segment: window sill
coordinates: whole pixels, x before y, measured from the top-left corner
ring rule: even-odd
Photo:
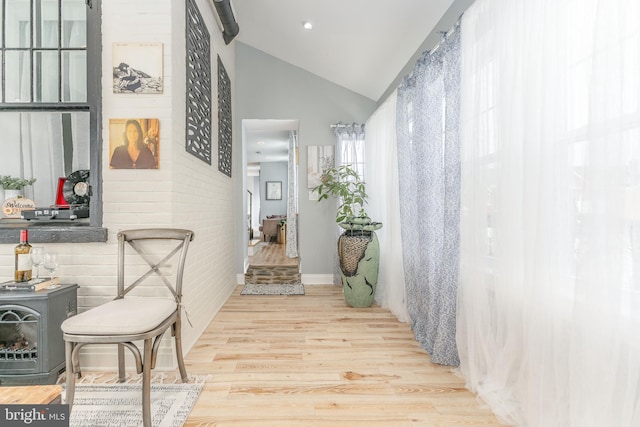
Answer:
[[[25,229],[29,230],[29,239],[30,243],[74,243],[107,242],[107,228],[91,226],[89,222],[81,220],[73,221],[29,221],[17,219],[2,219],[0,222],[0,243],[18,243],[20,230]]]

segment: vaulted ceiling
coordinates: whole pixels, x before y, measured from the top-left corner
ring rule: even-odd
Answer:
[[[454,0],[231,0],[240,29],[236,40],[250,46],[373,100],[377,102],[437,24]],[[248,164],[269,161],[286,161],[288,133],[278,121],[267,121],[255,120],[244,123]],[[303,26],[304,21],[313,24],[313,29],[307,31]]]
[[[430,33],[454,0],[232,0],[240,30],[236,40],[258,49],[371,99],[377,101]],[[313,30],[307,30],[302,27],[304,22],[312,22]]]

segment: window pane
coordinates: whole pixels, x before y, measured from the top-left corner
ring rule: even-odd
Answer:
[[[5,63],[5,87],[6,91],[5,102],[30,102],[30,57],[28,51],[5,51],[6,60]]]
[[[30,47],[31,43],[30,36],[30,0],[12,0],[6,2],[5,31],[5,47],[10,48],[21,48]]]
[[[59,102],[58,83],[58,55],[57,51],[35,51],[34,56],[34,102]]]
[[[88,112],[72,112],[68,113],[52,112],[4,112],[0,113],[0,128],[3,132],[2,147],[2,156],[0,156],[0,171],[4,174],[37,179],[33,185],[25,189],[25,196],[35,201],[37,206],[49,206],[56,202],[56,192],[59,177],[64,177],[77,170],[89,168],[90,161],[88,140],[90,140],[90,120]]]
[[[86,51],[71,51],[62,53],[62,102],[87,102],[87,76],[86,55]]]
[[[62,47],[86,47],[86,9],[85,0],[63,0],[62,5]]]
[[[58,48],[58,0],[34,0],[34,14],[35,18],[34,33],[34,43],[35,47]]]

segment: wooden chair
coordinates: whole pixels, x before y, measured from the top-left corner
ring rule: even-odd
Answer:
[[[151,371],[155,366],[158,349],[163,335],[169,328],[174,337],[177,360],[182,381],[186,383],[188,379],[183,359],[181,339],[181,316],[182,280],[188,247],[194,236],[191,230],[158,228],[154,229],[137,229],[118,232],[118,262],[117,295],[115,299],[65,320],[61,326],[65,343],[66,367],[66,401],[71,411],[75,389],[75,378],[82,376],[79,364],[79,351],[85,344],[118,344],[118,364],[119,382],[125,381],[124,347],[128,348],[134,355],[137,373],[143,373],[142,386],[142,401],[143,423],[144,427],[151,426],[150,387]],[[138,295],[134,296],[130,292],[150,276],[159,278],[171,292],[171,298]],[[125,285],[125,259],[131,270],[132,264],[128,261],[136,259],[135,252],[149,265],[149,269],[129,285]],[[174,274],[168,277],[160,268],[169,268],[168,261],[176,259]],[[156,242],[174,242],[178,246],[170,245],[152,245]],[[134,342],[143,340],[143,353]],[[169,254],[163,257],[158,255],[158,247]],[[135,251],[126,250],[127,246],[132,247]],[[153,259],[161,259],[158,263]]]

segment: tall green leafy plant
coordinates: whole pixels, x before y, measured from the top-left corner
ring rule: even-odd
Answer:
[[[326,200],[330,197],[338,197],[339,203],[336,213],[336,223],[350,222],[355,217],[367,217],[364,207],[367,201],[367,196],[365,184],[361,179],[357,172],[348,165],[343,165],[336,168],[330,168],[325,171],[321,179],[321,184],[313,188],[312,191],[317,191],[319,196],[318,201]]]

